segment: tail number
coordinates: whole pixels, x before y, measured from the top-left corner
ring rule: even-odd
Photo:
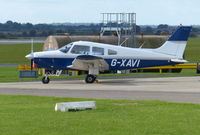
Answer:
[[[126,67],[139,67],[140,63],[140,60],[135,59],[137,60],[133,59],[112,59],[111,64],[111,66],[115,67],[113,66]]]

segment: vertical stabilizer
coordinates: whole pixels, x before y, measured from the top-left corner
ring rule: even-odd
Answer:
[[[183,57],[184,52],[187,42],[190,32],[192,27],[190,26],[181,26],[177,28],[177,29],[168,39],[162,46],[154,50],[156,51],[156,52],[165,54],[174,56],[178,58],[178,59],[182,59]]]

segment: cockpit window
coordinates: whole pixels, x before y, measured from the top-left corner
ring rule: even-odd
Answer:
[[[61,52],[66,53],[68,52],[71,47],[72,47],[73,43],[69,43],[71,44],[68,44],[59,49]]]
[[[72,48],[71,53],[76,54],[89,54],[90,50],[90,47],[88,46],[78,45],[76,45]]]
[[[97,47],[93,47],[92,50],[92,54],[95,55],[104,55],[104,48]]]
[[[117,51],[109,49],[108,50],[108,55],[117,55]]]

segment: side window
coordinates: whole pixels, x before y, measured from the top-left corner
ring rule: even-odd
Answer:
[[[88,46],[78,45],[76,45],[72,48],[71,53],[76,54],[89,54],[90,50],[90,47]]]
[[[117,51],[109,49],[108,50],[108,55],[117,55]]]
[[[93,47],[92,50],[92,54],[95,55],[104,55],[104,48],[97,47]]]

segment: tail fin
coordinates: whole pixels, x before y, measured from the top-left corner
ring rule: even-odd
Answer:
[[[172,55],[178,58],[179,59],[183,59],[183,55],[187,42],[190,32],[192,27],[190,26],[181,26],[177,28],[177,29],[168,39],[162,46],[154,50],[157,52],[169,55]]]

